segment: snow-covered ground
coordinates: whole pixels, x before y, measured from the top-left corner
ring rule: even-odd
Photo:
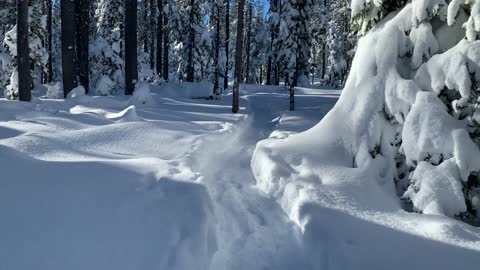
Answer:
[[[340,92],[302,89],[297,97],[298,112],[287,112],[288,98],[284,88],[245,86],[242,93],[242,114],[231,115],[231,96],[215,101],[192,99],[174,93],[173,85],[153,88],[151,96],[146,85],[141,85],[133,98],[80,96],[66,100],[36,99],[30,103],[20,103],[0,99],[0,269],[189,269],[306,269],[300,229],[289,218],[275,200],[255,187],[256,183],[250,167],[251,156],[257,142],[279,128],[293,132],[301,131],[314,125],[336,102]]]
[[[190,99],[194,94],[178,95],[182,88],[174,85],[155,87],[142,84],[134,96],[99,97],[81,96],[65,100],[36,99],[31,103],[20,103],[0,99],[0,269],[37,269],[42,270],[79,269],[209,269],[214,270],[235,269],[462,269],[480,264],[480,229],[444,217],[413,214],[401,210],[396,195],[367,179],[370,172],[352,168],[350,163],[341,161],[347,156],[335,142],[339,138],[338,129],[331,128],[331,112],[319,126],[317,122],[330,111],[339,98],[340,91],[299,88],[296,94],[297,111],[289,113],[286,88],[243,85],[240,114],[231,115],[231,96],[227,95],[220,100]],[[345,178],[342,182],[328,182],[332,179]],[[189,85],[186,91],[196,92]]]

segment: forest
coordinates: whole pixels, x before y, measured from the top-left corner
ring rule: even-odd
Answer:
[[[193,270],[335,270],[476,269],[480,264],[480,0],[0,0],[0,269],[77,270]]]
[[[316,84],[335,87],[341,87],[345,81],[354,50],[355,38],[350,29],[350,11],[348,1],[335,1],[331,4],[327,1],[268,1],[262,0],[242,1],[190,0],[172,1],[166,0],[136,1],[109,0],[103,1],[22,1],[2,0],[0,16],[0,39],[4,41],[0,49],[1,62],[0,84],[6,98],[29,101],[31,89],[38,85],[62,81],[64,97],[73,89],[80,86],[95,95],[110,95],[125,91],[126,95],[133,94],[134,82],[141,81],[160,83],[164,81],[178,81],[195,82],[207,80],[213,83],[216,97],[229,87],[229,82],[235,79],[238,83],[276,85],[283,84],[291,86]],[[21,77],[19,86],[14,83],[17,76]]]

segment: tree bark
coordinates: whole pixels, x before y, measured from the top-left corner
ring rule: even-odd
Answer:
[[[137,48],[137,0],[125,0],[125,62],[125,82],[126,86],[125,93],[127,95],[132,95],[138,78]]]
[[[75,41],[75,4],[74,0],[61,0],[61,36],[62,58],[62,73],[63,77],[64,97],[66,97],[71,90],[76,87],[76,80]]]
[[[230,29],[230,0],[225,0],[225,45],[224,43],[225,48],[226,58],[226,62],[224,78],[224,90],[228,88],[228,83],[229,75],[228,77],[229,65],[229,49]]]
[[[251,78],[250,65],[250,61],[251,41],[251,36],[252,20],[252,16],[253,10],[252,5],[250,2],[248,9],[248,22],[246,42],[246,65],[245,74],[246,78],[245,79],[246,83],[252,83]]]
[[[156,28],[155,19],[157,16],[156,12],[157,10],[157,6],[155,6],[155,2],[154,0],[150,0],[150,20],[149,24],[150,30],[149,28],[150,36],[149,42],[150,52],[150,69],[154,70],[155,68],[155,36]],[[161,22],[160,16],[157,20]],[[160,59],[161,57],[161,52],[160,54]],[[160,24],[157,26],[160,27]],[[162,0],[157,0],[160,1]],[[160,47],[161,49],[161,44]],[[158,50],[158,45],[157,48]]]
[[[29,38],[28,40],[29,25],[28,21],[29,13],[28,0],[17,0],[17,62],[19,97],[20,101],[31,101],[31,88],[32,82],[31,67],[31,63],[29,53]]]
[[[47,65],[47,83],[49,83],[53,81],[53,61],[52,56],[53,58],[52,49],[52,1],[50,0],[46,0],[46,5],[47,19],[46,23],[47,33],[47,50],[49,55]]]
[[[75,17],[76,23],[75,27],[76,31],[76,44],[77,68],[78,76],[80,83],[85,89],[86,93],[88,93],[89,87],[89,14],[90,0],[76,0],[75,7]]]
[[[214,64],[215,68],[214,79],[214,89],[213,93],[215,97],[219,96],[220,95],[219,86],[219,75],[220,71],[219,66],[219,62],[220,42],[220,8],[218,4],[215,6],[216,12],[216,28],[215,45]]]
[[[190,21],[189,19],[190,24],[189,37],[187,62],[188,60],[187,67],[187,79],[185,79],[189,82],[193,82],[194,80],[194,71],[193,54],[195,38],[195,28],[193,27],[194,21],[194,17],[195,7],[194,9],[195,1],[191,0],[190,5]]]
[[[156,63],[156,72],[165,79],[163,75],[162,68],[163,63],[162,60],[163,39],[163,33],[164,29],[163,24],[163,0],[157,0],[158,7],[158,11],[159,13],[157,19],[157,42],[156,46],[157,50]]]
[[[163,20],[164,18],[163,25],[163,40],[164,38],[163,44],[164,48],[163,49],[163,78],[166,80],[170,79],[169,78],[169,45],[168,16],[167,17],[164,13]]]
[[[239,92],[240,84],[242,77],[242,61],[243,47],[242,49],[243,41],[243,34],[244,8],[245,0],[238,0],[238,12],[237,35],[236,40],[235,63],[235,72],[234,70],[235,75],[234,80],[233,96],[232,113],[239,113]]]

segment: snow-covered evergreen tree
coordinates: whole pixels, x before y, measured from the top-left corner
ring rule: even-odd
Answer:
[[[280,26],[279,36],[278,37],[276,43],[280,49],[279,52],[279,59],[283,64],[284,68],[284,72],[289,84],[296,85],[297,79],[303,76],[308,76],[309,72],[310,42],[310,36],[308,24],[311,10],[312,0],[293,0],[291,1],[281,1]]]
[[[124,14],[124,0],[100,0],[95,13],[97,18],[97,37],[90,46],[90,80],[92,84],[91,88],[96,90],[97,94],[104,95],[111,95],[124,86],[124,77],[123,72],[124,62],[123,58],[124,50],[123,40]]]
[[[327,48],[328,54],[325,78],[328,85],[336,87],[342,86],[345,82],[349,66],[350,59],[349,52],[352,49],[349,41],[350,29],[349,21],[350,19],[350,12],[348,0],[337,0],[339,1],[334,1],[330,7],[331,11],[331,20],[328,27],[327,38]]]
[[[11,72],[13,63],[12,62],[12,57],[8,51],[8,47],[5,47],[3,43],[6,33],[12,29],[15,24],[15,10],[16,8],[14,0],[1,0],[0,3],[0,60],[0,95],[2,95],[10,81]]]

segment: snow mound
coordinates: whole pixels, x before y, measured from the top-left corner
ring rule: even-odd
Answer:
[[[67,99],[73,99],[71,98],[81,97],[86,95],[86,91],[84,87],[82,86],[78,86],[70,91],[67,95]]]
[[[63,90],[63,85],[61,82],[57,82],[57,83],[46,85],[47,89],[46,97],[50,99],[61,99],[64,97]]]
[[[150,86],[149,87],[150,84],[146,82],[140,82],[135,85],[135,89],[132,96],[129,101],[130,104],[149,105],[154,105],[155,103],[151,95]]]
[[[427,20],[429,12],[441,6],[441,1],[412,1],[418,7],[422,7],[426,11],[412,10],[412,2],[402,10],[380,22],[365,36],[360,39],[350,75],[338,103],[316,126],[302,133],[279,137],[277,131],[267,139],[258,143],[252,158],[251,166],[257,182],[257,187],[275,198],[289,216],[302,230],[304,247],[312,269],[449,269],[480,264],[480,230],[452,218],[466,214],[466,202],[479,202],[474,190],[465,193],[466,179],[480,169],[478,146],[470,138],[465,120],[455,117],[452,107],[463,105],[461,98],[470,96],[468,81],[473,78],[464,70],[476,71],[478,42],[464,41],[440,55],[432,56],[439,48],[432,33],[437,30]],[[454,92],[456,101],[451,104],[444,99],[444,88]],[[361,5],[375,1],[358,0],[353,3],[353,15],[359,10]],[[404,205],[410,203],[413,209],[428,215],[405,212]],[[402,265],[392,265],[391,261],[402,261]],[[387,238],[389,247],[384,249]],[[418,258],[409,261],[403,258]]]
[[[119,122],[128,122],[139,121],[143,121],[143,119],[137,115],[136,108],[134,105],[130,106],[124,110],[117,113],[115,113],[107,114],[106,117],[112,120]]]
[[[0,160],[3,176],[0,185],[0,212],[3,218],[0,227],[2,265],[12,269],[140,269],[146,265],[154,265],[159,269],[207,269],[216,245],[212,227],[213,223],[210,199],[204,187],[200,185],[166,178],[146,177],[136,168],[121,162],[104,163],[94,162],[48,162],[32,159],[8,147],[0,146]],[[28,255],[27,261],[20,253]]]

